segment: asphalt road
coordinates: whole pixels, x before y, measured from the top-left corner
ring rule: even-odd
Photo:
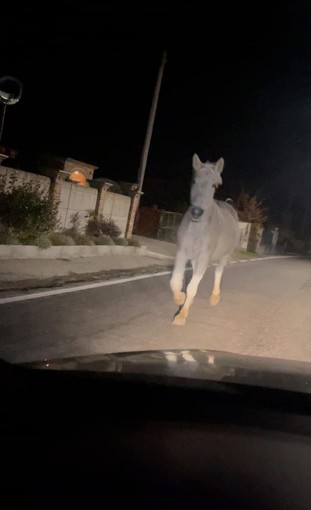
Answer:
[[[13,362],[20,362],[79,355],[155,349],[194,348],[216,349],[238,353],[307,361],[311,361],[311,260],[300,258],[279,258],[267,260],[240,262],[232,265],[224,272],[222,299],[217,307],[210,307],[209,296],[212,286],[213,268],[209,269],[201,283],[186,325],[182,327],[171,325],[176,310],[169,287],[169,275],[155,276],[118,284],[71,292],[15,302],[3,303],[4,295],[0,295],[0,358]],[[23,298],[29,294],[19,294]]]

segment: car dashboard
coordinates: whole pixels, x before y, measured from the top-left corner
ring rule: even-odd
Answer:
[[[32,509],[114,507],[155,508],[268,509],[310,509],[311,433],[310,395],[294,392],[212,381],[200,381],[177,378],[80,371],[38,370],[1,363],[1,401],[2,477],[1,486],[2,508],[9,509],[30,505]]]

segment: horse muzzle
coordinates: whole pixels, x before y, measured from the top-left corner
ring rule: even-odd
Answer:
[[[204,211],[205,210],[200,207],[196,206],[192,206],[191,209],[191,221],[195,222],[199,222],[200,219],[204,212]]]

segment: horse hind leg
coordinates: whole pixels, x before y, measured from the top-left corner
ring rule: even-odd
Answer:
[[[224,269],[228,262],[229,258],[227,255],[221,259],[215,270],[214,283],[213,291],[210,298],[210,303],[212,306],[216,306],[219,302],[220,301],[221,287],[221,282]]]

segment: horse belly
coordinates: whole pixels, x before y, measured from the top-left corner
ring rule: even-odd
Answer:
[[[210,262],[214,263],[220,261],[223,257],[227,255],[231,255],[236,248],[238,244],[239,236],[239,230],[237,226],[232,224],[232,227],[227,229],[227,235],[223,235],[216,239],[214,243],[212,241],[210,248]]]

